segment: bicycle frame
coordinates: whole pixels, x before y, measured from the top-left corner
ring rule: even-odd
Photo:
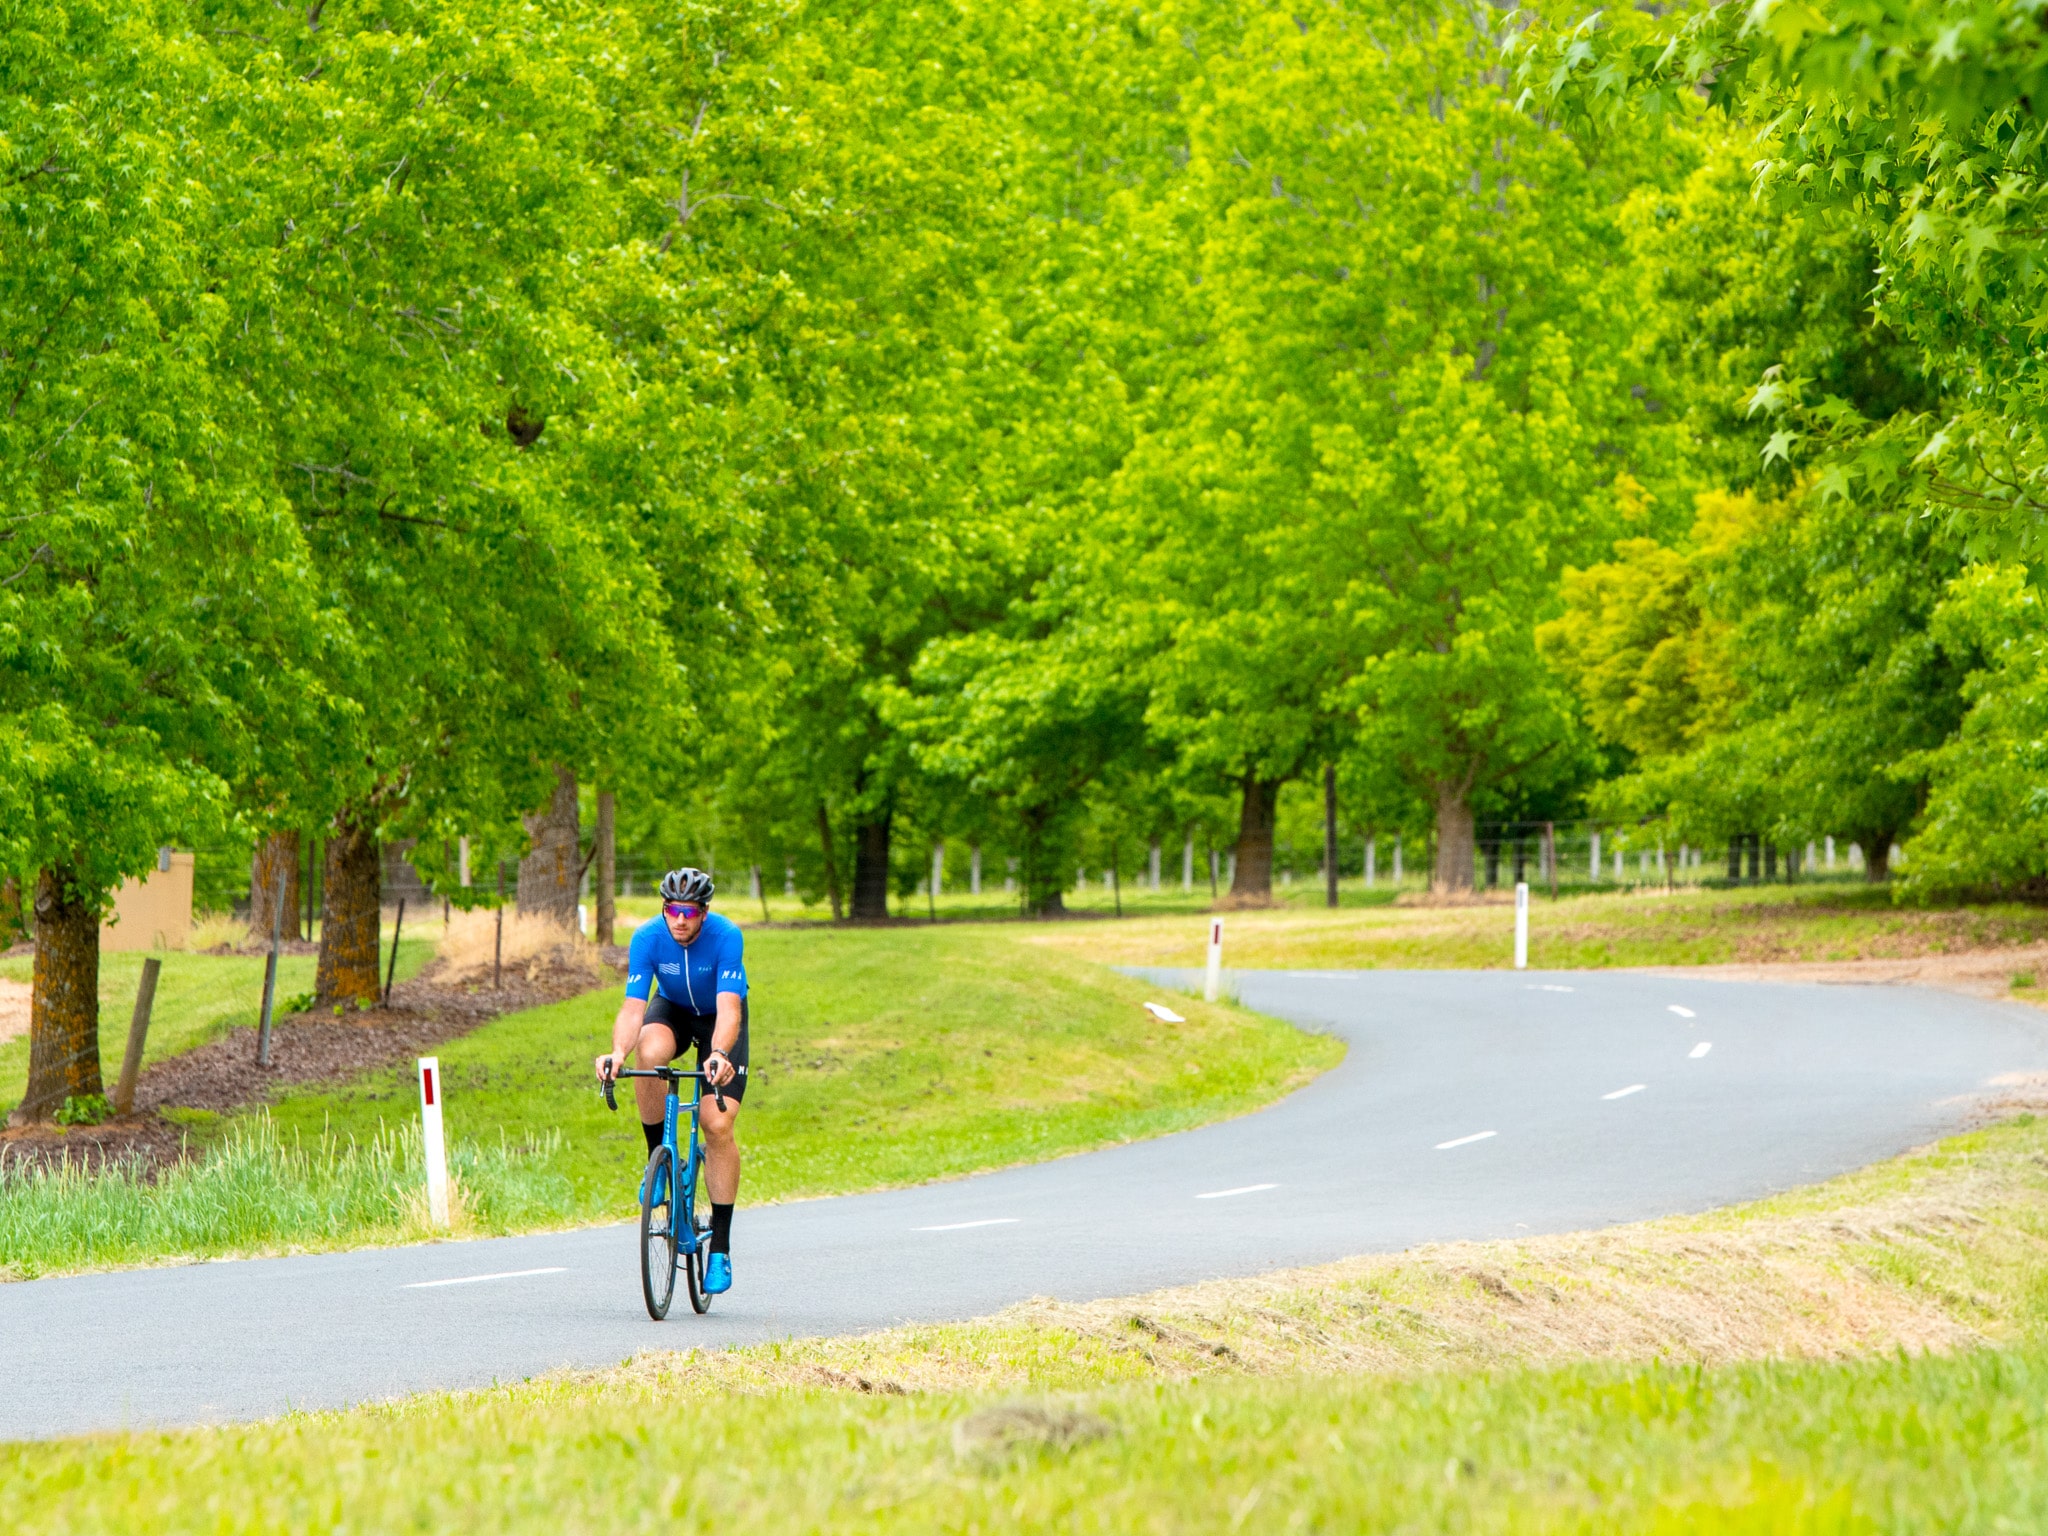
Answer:
[[[707,1082],[703,1071],[683,1071],[670,1066],[646,1069],[618,1069],[603,1083],[607,1104],[616,1109],[613,1084],[622,1078],[650,1078],[664,1081],[667,1087],[664,1109],[663,1144],[668,1148],[679,1187],[684,1218],[676,1231],[678,1254],[685,1256],[696,1253],[708,1230],[699,1231],[695,1207],[697,1174],[702,1154],[699,1124],[700,1107]],[[690,1128],[687,1158],[678,1139],[682,1109],[687,1108]],[[686,1104],[681,1100],[679,1084],[686,1079],[693,1083],[692,1097]],[[716,1085],[711,1085],[712,1096],[723,1110],[726,1101]]]

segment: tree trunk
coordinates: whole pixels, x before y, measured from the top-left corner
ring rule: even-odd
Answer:
[[[856,921],[887,920],[890,874],[891,814],[883,812],[857,825],[851,918]]]
[[[615,944],[616,900],[615,795],[610,791],[600,791],[597,796],[595,837],[596,841],[596,943],[607,946]]]
[[[1021,874],[1025,912],[1032,917],[1051,918],[1064,917],[1064,860],[1046,849],[1046,830],[1052,819],[1049,810],[1041,806],[1027,811],[1024,816],[1024,845]]]
[[[1889,881],[1889,857],[1895,834],[1891,829],[1858,833],[1856,840],[1862,847],[1864,858],[1864,871],[1866,883],[1881,884]]]
[[[30,1022],[30,1057],[27,1090],[10,1119],[16,1124],[47,1120],[69,1099],[103,1094],[98,1041],[99,911],[70,884],[68,868],[45,869],[38,873],[34,896],[36,935]]]
[[[0,948],[10,947],[25,930],[23,916],[20,885],[17,877],[10,875],[0,879]]]
[[[556,786],[547,809],[521,817],[530,841],[530,851],[518,862],[517,901],[521,913],[539,913],[566,929],[574,929],[577,921],[577,897],[581,874],[578,792],[574,771],[558,765]]]
[[[281,937],[290,941],[298,938],[300,834],[296,831],[274,832],[257,840],[252,858],[250,916],[251,940],[267,946],[272,930],[273,908],[281,899],[282,907]],[[278,888],[282,878],[282,897]]]
[[[1440,894],[1470,891],[1473,887],[1476,848],[1474,819],[1464,785],[1438,784],[1435,811],[1436,844],[1431,889]]]
[[[1234,900],[1264,903],[1270,900],[1275,817],[1280,782],[1261,780],[1254,771],[1243,776],[1240,821],[1230,895]]]
[[[325,854],[320,945],[315,984],[315,1006],[355,1003],[372,1006],[380,994],[381,860],[374,832],[375,812],[367,802],[345,805],[334,819]]]
[[[1324,781],[1324,864],[1327,907],[1334,908],[1339,905],[1339,865],[1337,772],[1335,763],[1325,764]],[[1156,885],[1156,847],[1155,843],[1155,889]]]
[[[820,800],[818,808],[818,820],[825,873],[833,920],[840,921],[844,915],[839,875],[833,848],[829,813],[824,802]]]

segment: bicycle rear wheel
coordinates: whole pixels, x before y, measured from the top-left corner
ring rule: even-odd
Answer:
[[[673,1296],[678,1259],[675,1188],[672,1154],[669,1148],[661,1145],[650,1155],[642,1186],[640,1235],[643,1292],[648,1312],[654,1320],[665,1320]]]
[[[705,1269],[709,1238],[708,1225],[700,1226],[697,1220],[702,1169],[701,1157],[693,1164],[684,1197],[679,1207],[682,1225],[680,1230],[693,1235],[695,1240],[682,1263],[691,1307],[700,1315],[708,1311],[712,1297],[704,1288]]]

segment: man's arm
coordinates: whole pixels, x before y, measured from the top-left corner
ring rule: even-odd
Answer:
[[[724,992],[717,994],[717,1013],[712,1038],[712,1051],[727,1055],[737,1042],[742,1024],[743,999],[739,994]]]
[[[646,999],[629,997],[623,1000],[615,1020],[611,1054],[597,1059],[596,1070],[600,1078],[606,1075],[606,1062],[610,1063],[614,1071],[625,1065],[626,1059],[637,1044],[648,1004]],[[737,1022],[732,1038],[737,1039]]]

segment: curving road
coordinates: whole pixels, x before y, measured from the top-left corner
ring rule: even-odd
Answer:
[[[1613,972],[1271,972],[1236,977],[1245,1003],[1348,1041],[1344,1064],[1280,1104],[1230,1123],[1096,1153],[917,1189],[743,1211],[735,1232],[739,1286],[700,1320],[680,1297],[669,1323],[651,1324],[639,1303],[635,1233],[623,1226],[515,1238],[137,1271],[0,1286],[0,1352],[7,1361],[0,1440],[258,1416],[613,1363],[641,1349],[733,1344],[979,1315],[1038,1293],[1079,1300],[1445,1240],[1569,1230],[1706,1208],[1808,1183],[1895,1153],[1961,1125],[1975,1096],[2002,1073],[2048,1071],[2048,1018],[2027,1008],[1908,988],[1760,985]]]

